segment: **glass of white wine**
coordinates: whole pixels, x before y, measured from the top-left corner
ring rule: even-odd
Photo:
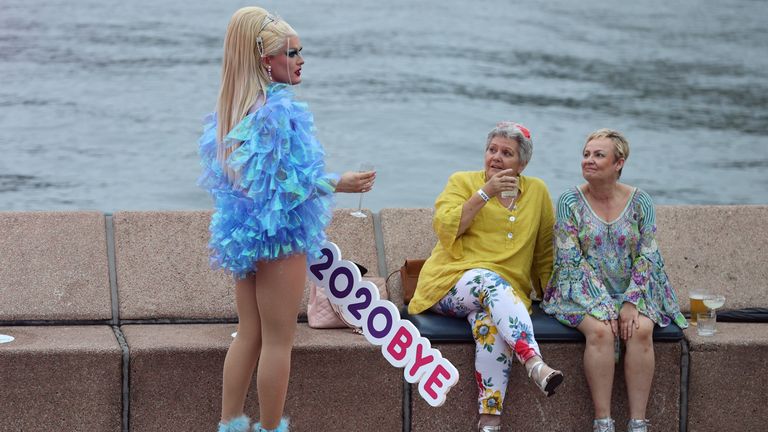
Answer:
[[[703,302],[705,306],[711,310],[715,310],[721,308],[725,303],[725,295],[713,294],[715,295],[705,295]]]
[[[358,209],[350,213],[351,215],[360,218],[364,218],[368,216],[362,211],[362,201],[364,193],[361,191],[359,198]],[[374,164],[365,162],[361,164],[359,168],[358,172],[368,172],[374,170]]]
[[[716,322],[716,310],[720,308],[724,305],[726,300],[724,295],[716,294],[709,294],[704,296],[703,302],[704,306],[708,308],[712,313],[714,318]],[[713,329],[715,333],[717,329]]]

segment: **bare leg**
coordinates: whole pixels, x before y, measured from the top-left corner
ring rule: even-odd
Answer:
[[[626,353],[624,362],[625,377],[629,401],[630,419],[645,419],[646,409],[655,368],[655,358],[652,335],[654,324],[650,319],[643,315],[639,315],[639,329],[635,329],[631,338],[626,341]]]
[[[595,418],[601,418],[610,417],[611,399],[615,367],[614,358],[614,337],[610,325],[587,315],[577,329],[586,336],[586,344],[583,359],[585,373],[591,392],[595,413]]]
[[[290,256],[276,261],[260,262],[256,276],[256,297],[261,318],[262,340],[262,348],[257,371],[257,388],[260,411],[260,420],[263,428],[270,429],[278,427],[284,408],[290,372],[291,355],[300,303],[303,296],[306,277],[306,258],[303,254]]]
[[[233,418],[243,414],[245,400],[259,356],[261,348],[261,329],[260,318],[256,300],[255,285],[255,279],[253,275],[249,275],[246,279],[236,281],[236,299],[239,321],[238,331],[228,350],[224,364],[221,421],[226,422]]]

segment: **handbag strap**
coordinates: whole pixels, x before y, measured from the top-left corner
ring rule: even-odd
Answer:
[[[385,282],[385,286],[389,287],[388,286],[389,281],[392,276],[399,273],[400,271],[400,269],[398,269],[392,272],[386,277]]]

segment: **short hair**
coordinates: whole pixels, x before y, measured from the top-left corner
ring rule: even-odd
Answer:
[[[615,130],[605,128],[601,128],[589,134],[585,142],[584,146],[591,141],[596,139],[605,138],[610,139],[614,146],[614,155],[616,160],[621,159],[627,160],[630,153],[630,146],[628,141],[624,135],[620,132]],[[618,173],[621,177],[621,168]]]
[[[520,160],[525,164],[529,162],[532,156],[533,149],[531,136],[529,130],[522,125],[517,123],[507,121],[503,121],[496,124],[496,126],[487,134],[486,149],[490,146],[492,139],[496,137],[500,137],[512,140],[518,143]]]

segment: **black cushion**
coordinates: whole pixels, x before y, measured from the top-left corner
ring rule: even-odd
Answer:
[[[768,323],[768,308],[753,307],[755,308],[749,308],[721,311],[717,311],[717,322],[759,323]]]
[[[408,314],[406,305],[401,310],[401,317],[412,322],[422,335],[432,342],[474,342],[470,327],[466,319],[443,316],[429,311],[414,315]],[[563,325],[553,317],[544,313],[540,308],[538,302],[534,302],[531,318],[533,325],[535,339],[539,342],[581,342],[585,340],[583,334],[576,329]],[[683,339],[683,331],[673,323],[663,328],[656,325],[653,336],[655,341],[678,341]]]

